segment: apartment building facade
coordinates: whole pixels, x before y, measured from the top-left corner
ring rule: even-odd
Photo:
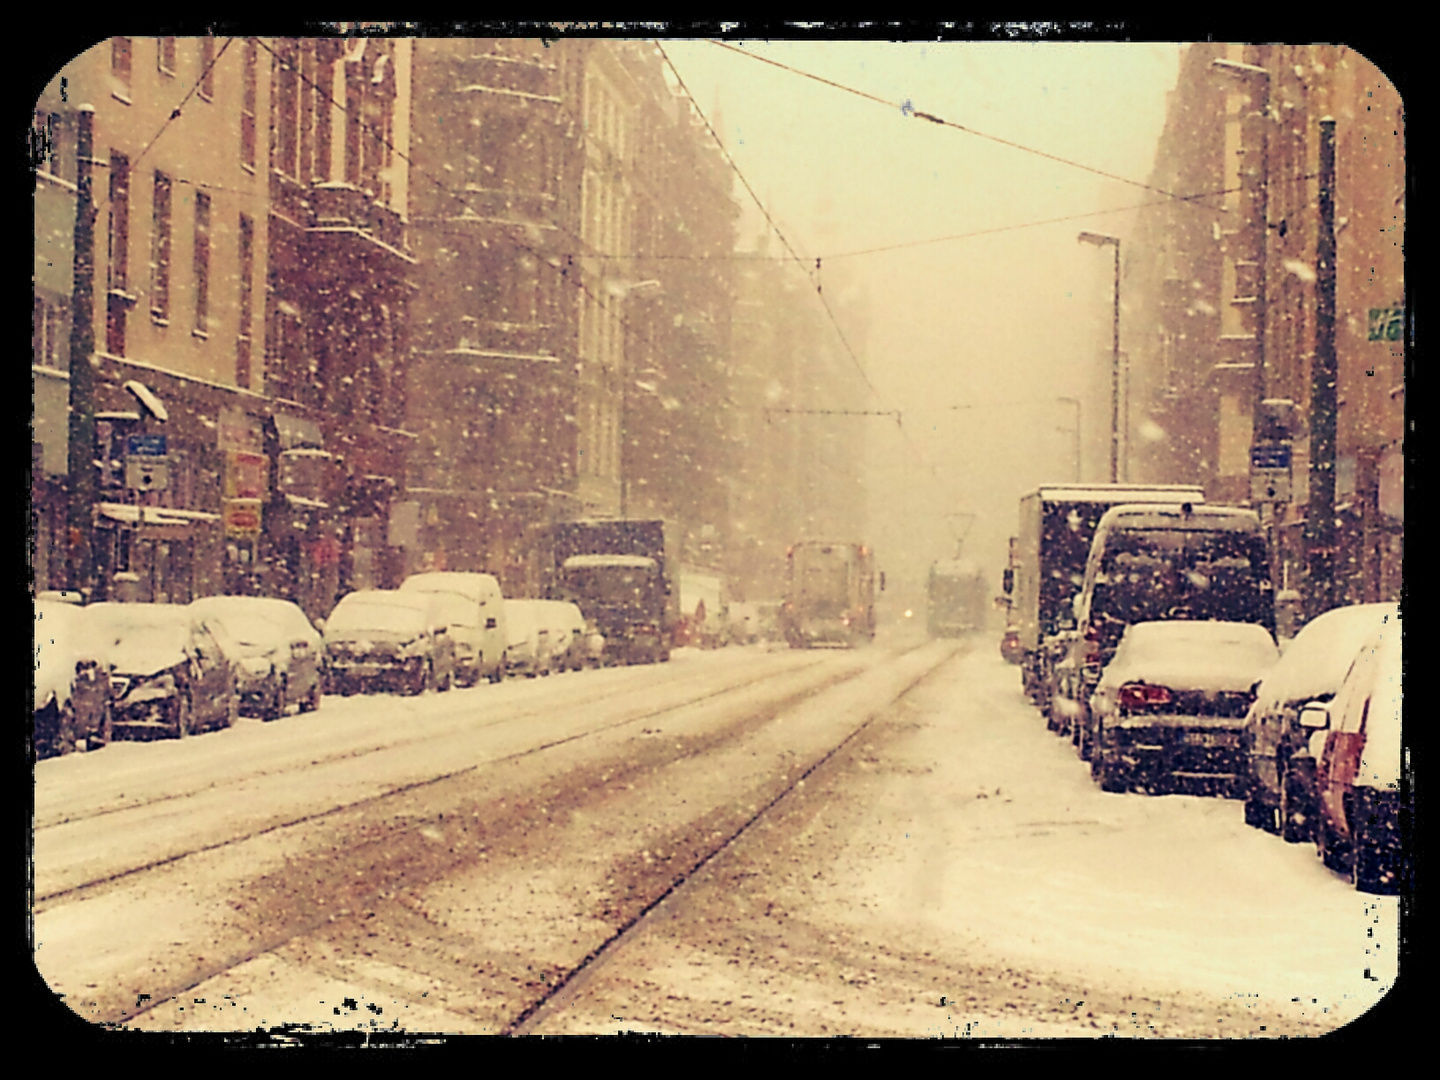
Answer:
[[[361,169],[362,194],[337,211],[323,202],[333,183],[354,175],[356,137],[376,116],[409,117],[403,42],[383,42],[367,62],[354,43],[208,38],[112,38],[73,58],[47,85],[36,106],[37,141],[50,147],[37,166],[34,403],[32,526],[36,588],[83,586],[95,597],[182,601],[198,595],[256,591],[298,599],[312,615],[327,614],[337,591],[368,566],[355,557],[356,489],[369,485],[390,491],[403,475],[393,455],[409,439],[335,406],[358,376],[401,358],[353,331],[362,316],[335,303],[382,280],[364,264],[365,252],[328,255],[348,242],[363,249],[381,242],[403,267],[404,181],[391,171],[387,189]],[[95,494],[89,520],[67,521],[57,508],[70,484],[67,412],[72,405],[93,422]],[[79,291],[65,238],[79,214],[74,135],[84,121],[91,130],[93,278]],[[67,303],[88,289],[93,298],[93,390],[72,402]],[[93,564],[89,581],[71,581],[63,569],[78,532],[87,541]],[[403,327],[403,287],[389,287]],[[390,128],[385,142],[404,141],[405,130]],[[330,60],[333,86],[316,78]]]
[[[1293,406],[1291,496],[1273,507],[1277,588],[1305,591],[1311,478],[1317,476],[1311,434],[1323,418],[1312,402],[1319,335],[1322,120],[1334,121],[1334,323],[1335,387],[1333,603],[1398,598],[1403,554],[1403,459],[1406,314],[1403,249],[1406,180],[1403,100],[1383,71],[1352,49],[1334,46],[1248,46],[1201,43],[1186,47],[1150,183],[1182,198],[1160,199],[1140,212],[1122,289],[1129,312],[1125,343],[1132,360],[1129,430],[1139,434],[1130,474],[1140,481],[1201,482],[1213,502],[1250,503],[1250,451],[1267,411]]]

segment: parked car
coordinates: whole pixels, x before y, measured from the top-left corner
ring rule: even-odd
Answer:
[[[402,593],[449,594],[463,598],[468,609],[460,620],[452,624],[450,631],[456,655],[456,681],[463,686],[474,686],[483,678],[497,683],[504,677],[507,640],[504,604],[499,582],[493,575],[473,572],[434,571],[409,575],[399,588]]]
[[[549,673],[551,669],[550,633],[548,621],[542,613],[541,601],[519,598],[508,598],[504,600],[508,638],[506,657],[507,674],[534,677]]]
[[[1157,794],[1180,788],[1229,795],[1241,794],[1248,770],[1241,734],[1256,682],[1278,661],[1278,650],[1269,629],[1254,623],[1176,620],[1133,624],[1127,628],[1089,703],[1097,739],[1091,755],[1092,775],[1105,791],[1124,791],[1135,785]]]
[[[761,630],[759,605],[752,602],[735,601],[729,605],[726,615],[727,631],[730,642],[737,645],[748,645],[758,643],[761,638]]]
[[[221,645],[232,644],[233,650],[230,658],[237,674],[241,713],[271,720],[283,716],[292,702],[304,713],[319,708],[322,688],[323,637],[296,604],[281,599],[249,596],[222,596],[198,599],[189,605],[209,627],[218,628]]]
[[[1310,730],[1299,724],[1299,712],[1307,703],[1332,701],[1361,646],[1387,618],[1398,618],[1397,603],[1371,603],[1334,608],[1310,621],[1282,649],[1281,658],[1257,688],[1257,698],[1246,719],[1244,738],[1248,759],[1248,788],[1245,810],[1246,823],[1277,833],[1290,842],[1314,840],[1316,760],[1309,753]]]
[[[448,632],[452,612],[442,596],[408,594],[392,590],[361,590],[342,597],[323,627],[327,683],[333,692],[348,695],[375,686],[417,696],[426,689],[449,690],[453,677],[453,649]]]
[[[587,654],[587,631],[585,618],[576,604],[562,601],[542,600],[536,602],[543,617],[547,619],[548,643],[551,659],[551,669],[556,671],[579,670],[586,666]]]
[[[33,696],[33,747],[37,759],[68,753],[78,748],[93,749],[110,742],[112,732],[109,669],[105,650],[91,631],[89,610],[64,600],[36,599],[34,606],[35,658]]]
[[[188,605],[161,603],[127,603],[101,602],[87,608],[97,640],[106,651],[110,662],[112,723],[115,736],[144,739],[160,736],[182,738],[206,729],[231,727],[238,714],[239,700],[235,672],[217,635]]]
[[[1332,703],[1306,706],[1301,721],[1324,737],[1317,772],[1318,805],[1317,848],[1327,867],[1348,872],[1357,889],[1374,893],[1408,892],[1410,883],[1409,806],[1402,791],[1402,701],[1401,626],[1399,618],[1388,617],[1359,652]]]
[[[1112,506],[1101,518],[1092,541],[1081,588],[1072,604],[1076,634],[1069,646],[1079,678],[1066,713],[1071,716],[1072,737],[1082,758],[1088,760],[1095,741],[1094,724],[1087,705],[1127,626],[1143,622],[1171,620],[1212,620],[1257,624],[1273,636],[1275,627],[1269,544],[1257,513],[1250,509],[1182,503],[1177,505],[1140,503]]]

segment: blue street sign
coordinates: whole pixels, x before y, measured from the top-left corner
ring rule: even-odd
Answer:
[[[1264,444],[1251,447],[1251,469],[1277,469],[1288,470],[1291,466],[1291,446],[1284,444]]]
[[[134,457],[163,457],[167,455],[167,436],[162,434],[127,435],[127,455]]]

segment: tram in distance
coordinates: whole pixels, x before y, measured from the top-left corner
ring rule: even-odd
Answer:
[[[956,559],[937,561],[931,565],[927,585],[927,631],[931,637],[955,637],[983,629],[987,611],[987,588],[984,576],[979,567],[967,560]]]
[[[780,614],[783,633],[791,648],[808,648],[821,644],[855,647],[873,640],[876,626],[874,604],[876,577],[872,550],[864,544],[823,541],[802,541],[791,546],[787,552],[786,594]],[[880,589],[884,588],[883,573],[880,578]]]

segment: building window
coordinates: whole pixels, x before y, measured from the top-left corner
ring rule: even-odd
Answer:
[[[32,364],[58,370],[66,370],[65,356],[68,344],[68,318],[65,305],[36,295],[33,300],[32,343]]]
[[[210,248],[210,195],[198,191],[195,196],[193,267],[195,294],[195,316],[194,331],[202,335],[208,332],[208,315]]]
[[[319,60],[316,70],[314,101],[315,125],[313,178],[327,182],[331,177],[331,133],[332,105],[331,94],[334,83],[334,59],[327,51]]]
[[[275,101],[273,109],[272,145],[274,154],[272,167],[289,177],[298,177],[298,63],[299,53],[297,43],[292,40],[278,43],[274,77]]]
[[[239,326],[236,350],[236,385],[248,388],[252,387],[251,364],[251,332],[253,316],[254,228],[252,218],[242,214],[239,220]]]
[[[107,312],[106,351],[112,355],[124,356],[126,347],[126,317],[132,301],[128,293],[128,238],[130,170],[128,156],[112,152],[110,157],[109,178],[109,209],[107,263]]]
[[[112,41],[111,70],[113,75],[123,83],[128,90],[131,79],[131,61],[132,39],[128,37],[114,37]]]
[[[172,227],[171,209],[172,205],[172,184],[169,177],[157,171],[154,177],[152,212],[151,291],[151,316],[162,323],[168,321]]]
[[[247,39],[243,54],[242,77],[240,147],[242,165],[253,170],[256,162],[256,119],[257,97],[257,46],[253,39]]]
[[[216,59],[215,39],[208,35],[201,39],[200,45],[201,51],[201,72],[198,92],[200,97],[206,100],[212,100],[214,96],[214,75],[213,70]]]
[[[157,69],[163,73],[173,75],[177,69],[177,37],[159,37],[157,41]]]

